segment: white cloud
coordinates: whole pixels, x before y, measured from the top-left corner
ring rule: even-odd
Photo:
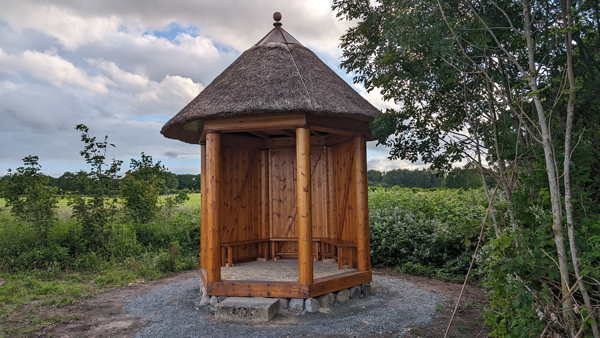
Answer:
[[[145,109],[145,111],[156,111],[157,108],[170,108],[183,107],[196,96],[204,87],[198,83],[194,83],[191,79],[178,76],[171,76],[167,75],[160,83],[154,82],[150,82],[149,89],[135,96],[133,102],[137,109]]]
[[[162,113],[168,113],[169,110],[175,110],[182,107],[194,98],[204,87],[202,84],[193,82],[190,78],[178,76],[167,75],[159,82],[150,80],[147,76],[128,72],[120,68],[116,63],[101,60],[87,59],[88,63],[93,66],[97,67],[98,71],[104,72],[111,81],[112,85],[119,90],[110,94],[112,100],[122,106],[125,105],[130,112],[137,112],[137,115],[144,115]]]
[[[388,108],[397,110],[401,108],[401,106],[396,104],[396,103],[389,100],[385,101],[383,99],[379,89],[376,88],[367,93],[367,91],[362,84],[354,84],[354,86],[359,93],[372,104],[379,109],[384,111]]]
[[[403,160],[390,160],[385,157],[367,157],[367,168],[370,170],[377,170],[383,172],[385,172],[396,169],[409,169],[413,170],[417,169],[421,169],[429,167],[429,164],[425,164],[421,162],[413,163],[409,161]]]
[[[105,39],[107,35],[118,30],[121,21],[116,15],[104,16],[80,16],[67,7],[60,7],[56,4],[40,3],[24,1],[12,1],[2,1],[3,12],[2,16],[16,31],[22,31],[25,29],[32,29],[37,30],[57,39],[69,50],[74,50],[82,44]]]
[[[47,53],[42,53],[37,51],[27,50],[20,54],[7,54],[0,47],[0,71],[16,75],[21,72],[25,72],[36,78],[44,80],[60,87],[64,83],[77,85],[98,93],[108,93],[106,85],[111,83],[104,77],[100,76],[92,77],[88,76],[85,72],[68,61],[58,56]]]
[[[24,86],[22,83],[17,83],[10,81],[2,81],[0,84],[1,86],[10,91],[18,90]]]
[[[121,69],[116,63],[102,60],[88,59],[88,64],[95,66],[100,70],[104,71],[111,79],[115,84],[121,87],[129,90],[134,91],[140,90],[144,88],[148,85],[149,81],[148,77],[141,75],[127,72]]]

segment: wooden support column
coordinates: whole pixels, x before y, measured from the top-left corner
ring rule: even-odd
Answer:
[[[354,170],[356,185],[356,196],[355,203],[357,227],[357,252],[358,270],[363,271],[368,271],[371,269],[370,264],[370,250],[369,227],[368,200],[367,175],[366,142],[366,137],[362,136],[353,137],[354,149]]]
[[[311,196],[311,169],[310,146],[310,129],[307,127],[298,127],[296,130],[296,152],[297,174],[297,196],[298,218],[298,244],[299,284],[313,284],[313,251]]]
[[[207,259],[206,263],[207,277],[207,282],[220,282],[221,278],[221,240],[220,229],[221,225],[220,218],[220,205],[221,207],[220,194],[221,160],[221,141],[220,133],[216,132],[208,131],[206,135],[206,183],[207,189],[205,189],[207,196]]]
[[[270,238],[270,216],[269,203],[269,172],[268,149],[262,149],[260,154],[261,184],[261,220],[262,232],[261,236],[264,240]],[[262,243],[265,257],[263,258],[269,259],[269,243]]]
[[[207,195],[206,190],[207,186],[206,179],[206,145],[204,142],[201,146],[201,235],[201,254],[201,268],[206,269],[207,251],[208,246],[207,237],[208,224],[207,215]]]

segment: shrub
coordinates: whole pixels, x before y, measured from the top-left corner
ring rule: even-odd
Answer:
[[[48,230],[56,219],[56,211],[58,202],[56,196],[57,189],[53,187],[48,187],[49,177],[40,173],[41,165],[38,165],[38,156],[28,156],[22,159],[26,167],[19,167],[15,173],[9,172],[7,182],[5,182],[4,195],[6,199],[6,206],[10,207],[11,213],[20,220],[29,224],[32,226],[37,236],[37,246],[41,247],[45,245]]]
[[[400,271],[438,277],[442,279],[458,278],[466,273],[478,238],[478,231],[485,212],[485,197],[481,190],[447,190],[429,191],[394,187],[389,189],[372,188],[369,197],[372,263],[375,265],[398,266]]]

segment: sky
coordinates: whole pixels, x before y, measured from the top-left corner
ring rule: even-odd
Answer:
[[[44,173],[57,177],[66,171],[89,170],[88,166],[78,153],[84,148],[75,125],[84,124],[90,128],[90,134],[101,139],[106,135],[116,147],[108,150],[107,157],[124,160],[123,169],[127,170],[130,158],[139,158],[142,151],[160,161],[172,172],[180,174],[199,174],[200,146],[164,138],[160,133],[161,127],[190,101],[245,50],[249,48],[273,28],[272,14],[277,11],[283,13],[282,27],[313,52],[378,109],[398,107],[392,102],[384,102],[376,91],[367,93],[361,85],[352,84],[352,75],[339,68],[342,52],[338,46],[340,37],[354,23],[337,20],[329,2],[320,0],[282,1],[146,0],[57,0],[51,1],[19,0],[0,0],[0,176],[23,165],[22,158],[29,155],[37,155]],[[368,168],[383,171],[399,168],[422,168],[424,164],[387,160],[388,150],[371,142],[367,146]]]

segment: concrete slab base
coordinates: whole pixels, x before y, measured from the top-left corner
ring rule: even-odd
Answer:
[[[279,300],[275,298],[249,297],[229,297],[216,305],[215,306],[216,310],[215,314],[215,318],[229,321],[252,322],[268,322],[279,312]]]

